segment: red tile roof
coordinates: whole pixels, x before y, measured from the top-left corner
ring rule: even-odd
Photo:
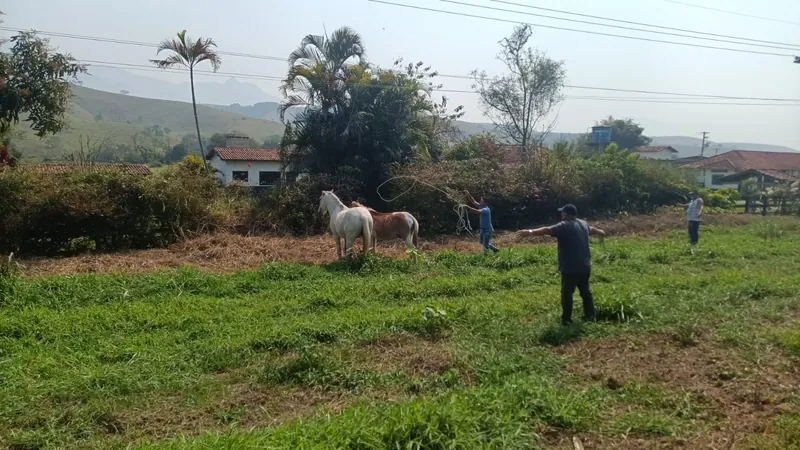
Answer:
[[[788,170],[800,170],[800,153],[765,152],[753,151],[735,150],[706,159],[687,164],[681,167],[687,168],[704,169],[732,169],[738,172],[750,169],[767,169],[783,171]]]
[[[641,146],[634,149],[633,151],[639,153],[657,153],[663,151],[670,151],[674,153],[678,153],[677,150],[670,146]]]
[[[77,172],[105,173],[120,172],[125,172],[136,175],[141,175],[146,176],[151,174],[151,170],[147,165],[141,164],[126,164],[96,163],[87,165],[83,165],[71,163],[27,163],[17,165],[17,169],[46,174],[61,174]]]
[[[724,182],[733,181],[731,182],[741,181],[748,178],[757,177],[760,175],[764,175],[775,179],[781,181],[794,182],[800,180],[799,178],[778,170],[762,169],[749,169],[744,171],[743,171],[723,177],[720,181]]]
[[[222,160],[229,161],[270,161],[277,162],[281,161],[279,150],[267,149],[245,148],[215,147],[206,158],[211,158],[215,152]]]
[[[776,179],[784,181],[790,181],[792,182],[800,180],[800,178],[793,176],[781,171],[768,169],[756,169],[756,171]]]

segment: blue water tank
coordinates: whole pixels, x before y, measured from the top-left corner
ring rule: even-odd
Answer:
[[[607,126],[592,126],[591,140],[592,144],[607,144],[611,142],[612,127]]]

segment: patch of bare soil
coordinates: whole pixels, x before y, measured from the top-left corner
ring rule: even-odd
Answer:
[[[294,262],[316,264],[332,263],[336,260],[335,246],[331,237],[327,235],[301,237],[283,236],[244,236],[236,234],[219,233],[199,236],[175,244],[167,248],[126,251],[111,253],[93,253],[70,257],[50,258],[35,258],[19,260],[23,273],[30,276],[67,275],[86,273],[139,273],[173,269],[178,267],[189,266],[216,272],[229,273],[239,270],[254,269],[267,262]],[[651,215],[627,216],[592,222],[612,236],[631,235],[656,235],[686,226],[681,215],[673,210]],[[481,248],[476,235],[462,234],[458,236],[443,236],[427,239],[421,239],[420,250],[427,253],[447,250],[461,252],[478,252]],[[705,224],[743,225],[761,219],[760,216],[736,214],[706,215]],[[400,240],[379,243],[377,248],[378,254],[395,258],[407,258],[405,246]],[[517,242],[513,232],[498,232],[494,242],[500,247],[531,245],[542,242],[551,243],[551,239],[542,239],[525,243]]]
[[[756,363],[747,362],[734,349],[721,347],[711,338],[696,341],[687,346],[669,335],[650,335],[578,342],[555,349],[570,359],[569,369],[590,383],[598,383],[610,389],[616,389],[633,379],[677,391],[690,393],[708,410],[710,419],[696,435],[685,439],[671,438],[644,438],[630,437],[624,440],[593,435],[585,435],[580,438],[592,443],[584,448],[713,448],[718,449],[749,448],[746,443],[751,437],[769,433],[769,427],[776,415],[797,412],[796,400],[800,394],[800,367],[776,354],[766,354]],[[556,435],[552,444],[564,441],[565,437]]]
[[[384,373],[401,372],[411,376],[422,378],[443,373],[457,366],[452,356],[452,354],[442,341],[433,342],[408,334],[396,334],[372,341],[353,350],[351,355],[356,365],[366,369]]]

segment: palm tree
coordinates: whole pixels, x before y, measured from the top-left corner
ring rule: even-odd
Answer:
[[[194,83],[194,69],[197,64],[207,61],[211,64],[213,71],[217,71],[221,64],[221,59],[215,50],[216,44],[212,38],[200,38],[193,42],[186,34],[186,29],[177,34],[177,39],[166,39],[159,45],[157,53],[166,50],[174,53],[162,60],[150,60],[158,67],[164,69],[180,66],[187,67],[189,71],[193,110],[201,158],[208,173],[211,171],[205,161],[197,111]]]
[[[761,195],[761,190],[759,186],[758,181],[754,178],[748,178],[741,183],[739,189],[741,196],[745,201],[745,213],[750,213],[751,205],[754,200],[758,199]]]
[[[348,80],[356,73],[364,73],[368,67],[365,58],[366,54],[362,38],[357,32],[348,27],[342,27],[333,32],[331,36],[308,35],[301,42],[300,46],[290,54],[288,59],[290,67],[287,77],[282,83],[281,90],[285,98],[280,107],[280,112],[282,120],[288,109],[298,106],[316,106],[328,112],[337,107],[337,101],[342,100]]]

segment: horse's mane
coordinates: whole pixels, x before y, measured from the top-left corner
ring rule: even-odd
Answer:
[[[356,201],[352,201],[350,204],[350,208],[362,207],[366,209],[371,213],[378,215],[389,215],[393,213],[382,213],[377,211],[372,208],[363,205]]]

